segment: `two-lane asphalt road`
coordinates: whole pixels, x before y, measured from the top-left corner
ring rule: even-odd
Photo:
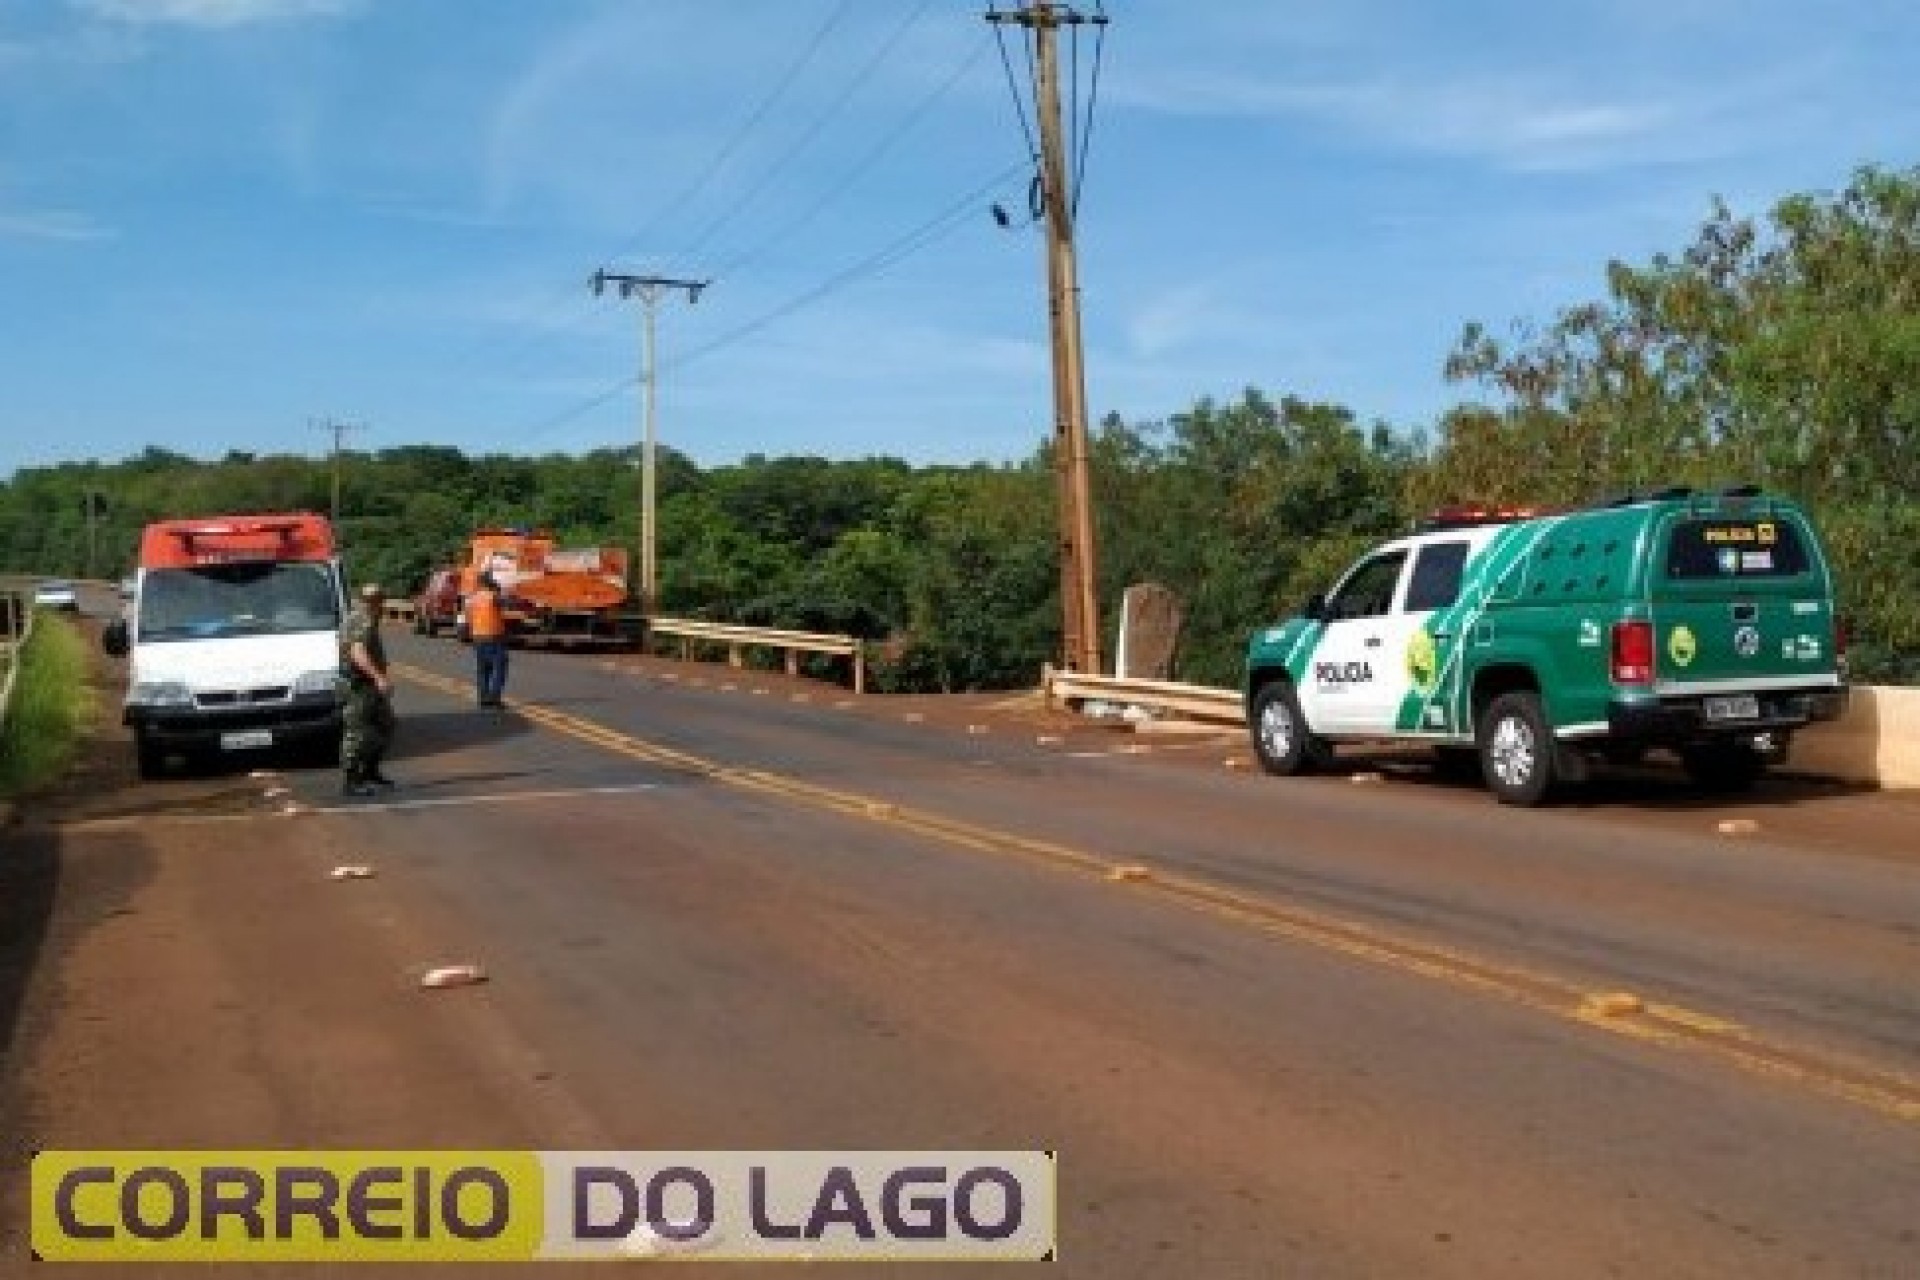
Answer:
[[[700,689],[656,663],[516,652],[506,712],[474,709],[464,648],[395,636],[403,726],[391,798],[343,802],[329,774],[221,775],[138,786],[108,749],[46,821],[6,834],[14,976],[33,966],[8,1064],[16,1147],[502,1146],[541,1149],[1053,1149],[1060,1154],[1061,1266],[1082,1276],[1920,1275],[1920,807],[1899,799],[1770,789],[1735,811],[1613,789],[1566,811],[1513,812],[1473,790],[1412,783],[1282,782],[1194,760],[1076,751],[1005,724],[910,722],[880,700],[707,668]],[[457,960],[486,966],[483,986],[422,992],[421,970]],[[1759,833],[1730,839],[1714,823],[1729,812],[1761,816]],[[341,864],[368,864],[375,879],[332,881]]]

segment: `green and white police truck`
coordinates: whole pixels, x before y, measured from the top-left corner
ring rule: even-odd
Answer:
[[[1430,743],[1446,761],[1476,762],[1487,786],[1505,804],[1543,803],[1561,782],[1582,782],[1599,760],[1635,760],[1651,747],[1673,750],[1696,781],[1717,788],[1743,788],[1784,757],[1796,729],[1843,714],[1848,695],[1844,627],[1836,613],[1832,575],[1817,531],[1798,504],[1750,486],[1713,492],[1673,489],[1554,512],[1452,507],[1428,517],[1414,534],[1382,544],[1349,568],[1330,592],[1310,598],[1300,615],[1254,633],[1246,657],[1245,692],[1252,743],[1266,771],[1289,776],[1326,764],[1340,741]]]

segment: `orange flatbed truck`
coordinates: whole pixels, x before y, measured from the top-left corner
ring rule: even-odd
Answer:
[[[644,617],[628,609],[627,558],[622,548],[557,548],[551,535],[544,531],[504,527],[477,530],[470,540],[467,561],[459,573],[462,600],[476,589],[481,573],[490,572],[499,586],[510,638],[524,642],[615,645],[636,641],[643,632]],[[467,640],[463,611],[456,633]]]

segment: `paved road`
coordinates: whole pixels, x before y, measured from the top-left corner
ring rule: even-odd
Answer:
[[[44,820],[5,835],[0,972],[12,978],[5,1132],[26,1146],[499,1146],[529,1148],[1050,1148],[1061,1152],[1062,1265],[1085,1276],[1908,1276],[1920,1273],[1920,988],[1920,809],[1907,801],[1776,785],[1739,807],[1709,807],[1674,785],[1603,788],[1583,805],[1546,814],[1502,810],[1477,791],[1405,778],[1284,783],[1224,768],[1218,746],[1126,755],[975,711],[908,721],[896,705],[770,678],[646,662],[516,653],[508,713],[472,709],[460,647],[398,637],[405,738],[390,803],[342,802],[323,773],[254,780],[240,771],[139,786],[121,749],[103,749]],[[426,966],[467,959],[487,966],[488,985],[429,994],[414,984]],[[375,880],[331,881],[342,863],[373,865]],[[1719,835],[1729,816],[1758,821],[1753,834]],[[0,1208],[18,1224],[18,1180]]]

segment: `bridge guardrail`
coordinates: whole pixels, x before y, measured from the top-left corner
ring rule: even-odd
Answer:
[[[1043,690],[1048,707],[1076,700],[1123,703],[1178,713],[1198,721],[1242,725],[1245,721],[1244,700],[1240,691],[1177,682],[1120,677],[1056,670],[1049,666],[1043,671]]]
[[[690,658],[693,642],[698,641],[725,643],[729,649],[729,664],[736,667],[743,666],[743,649],[747,647],[770,647],[784,650],[787,675],[798,675],[798,654],[810,653],[851,658],[855,694],[864,694],[865,642],[858,638],[846,635],[749,627],[687,619],[655,617],[646,622],[648,635],[665,635],[679,638],[682,660]]]
[[[0,593],[0,663],[4,663],[4,675],[0,675],[0,730],[4,727],[10,713],[19,655],[30,638],[36,614],[25,595],[14,592]]]

